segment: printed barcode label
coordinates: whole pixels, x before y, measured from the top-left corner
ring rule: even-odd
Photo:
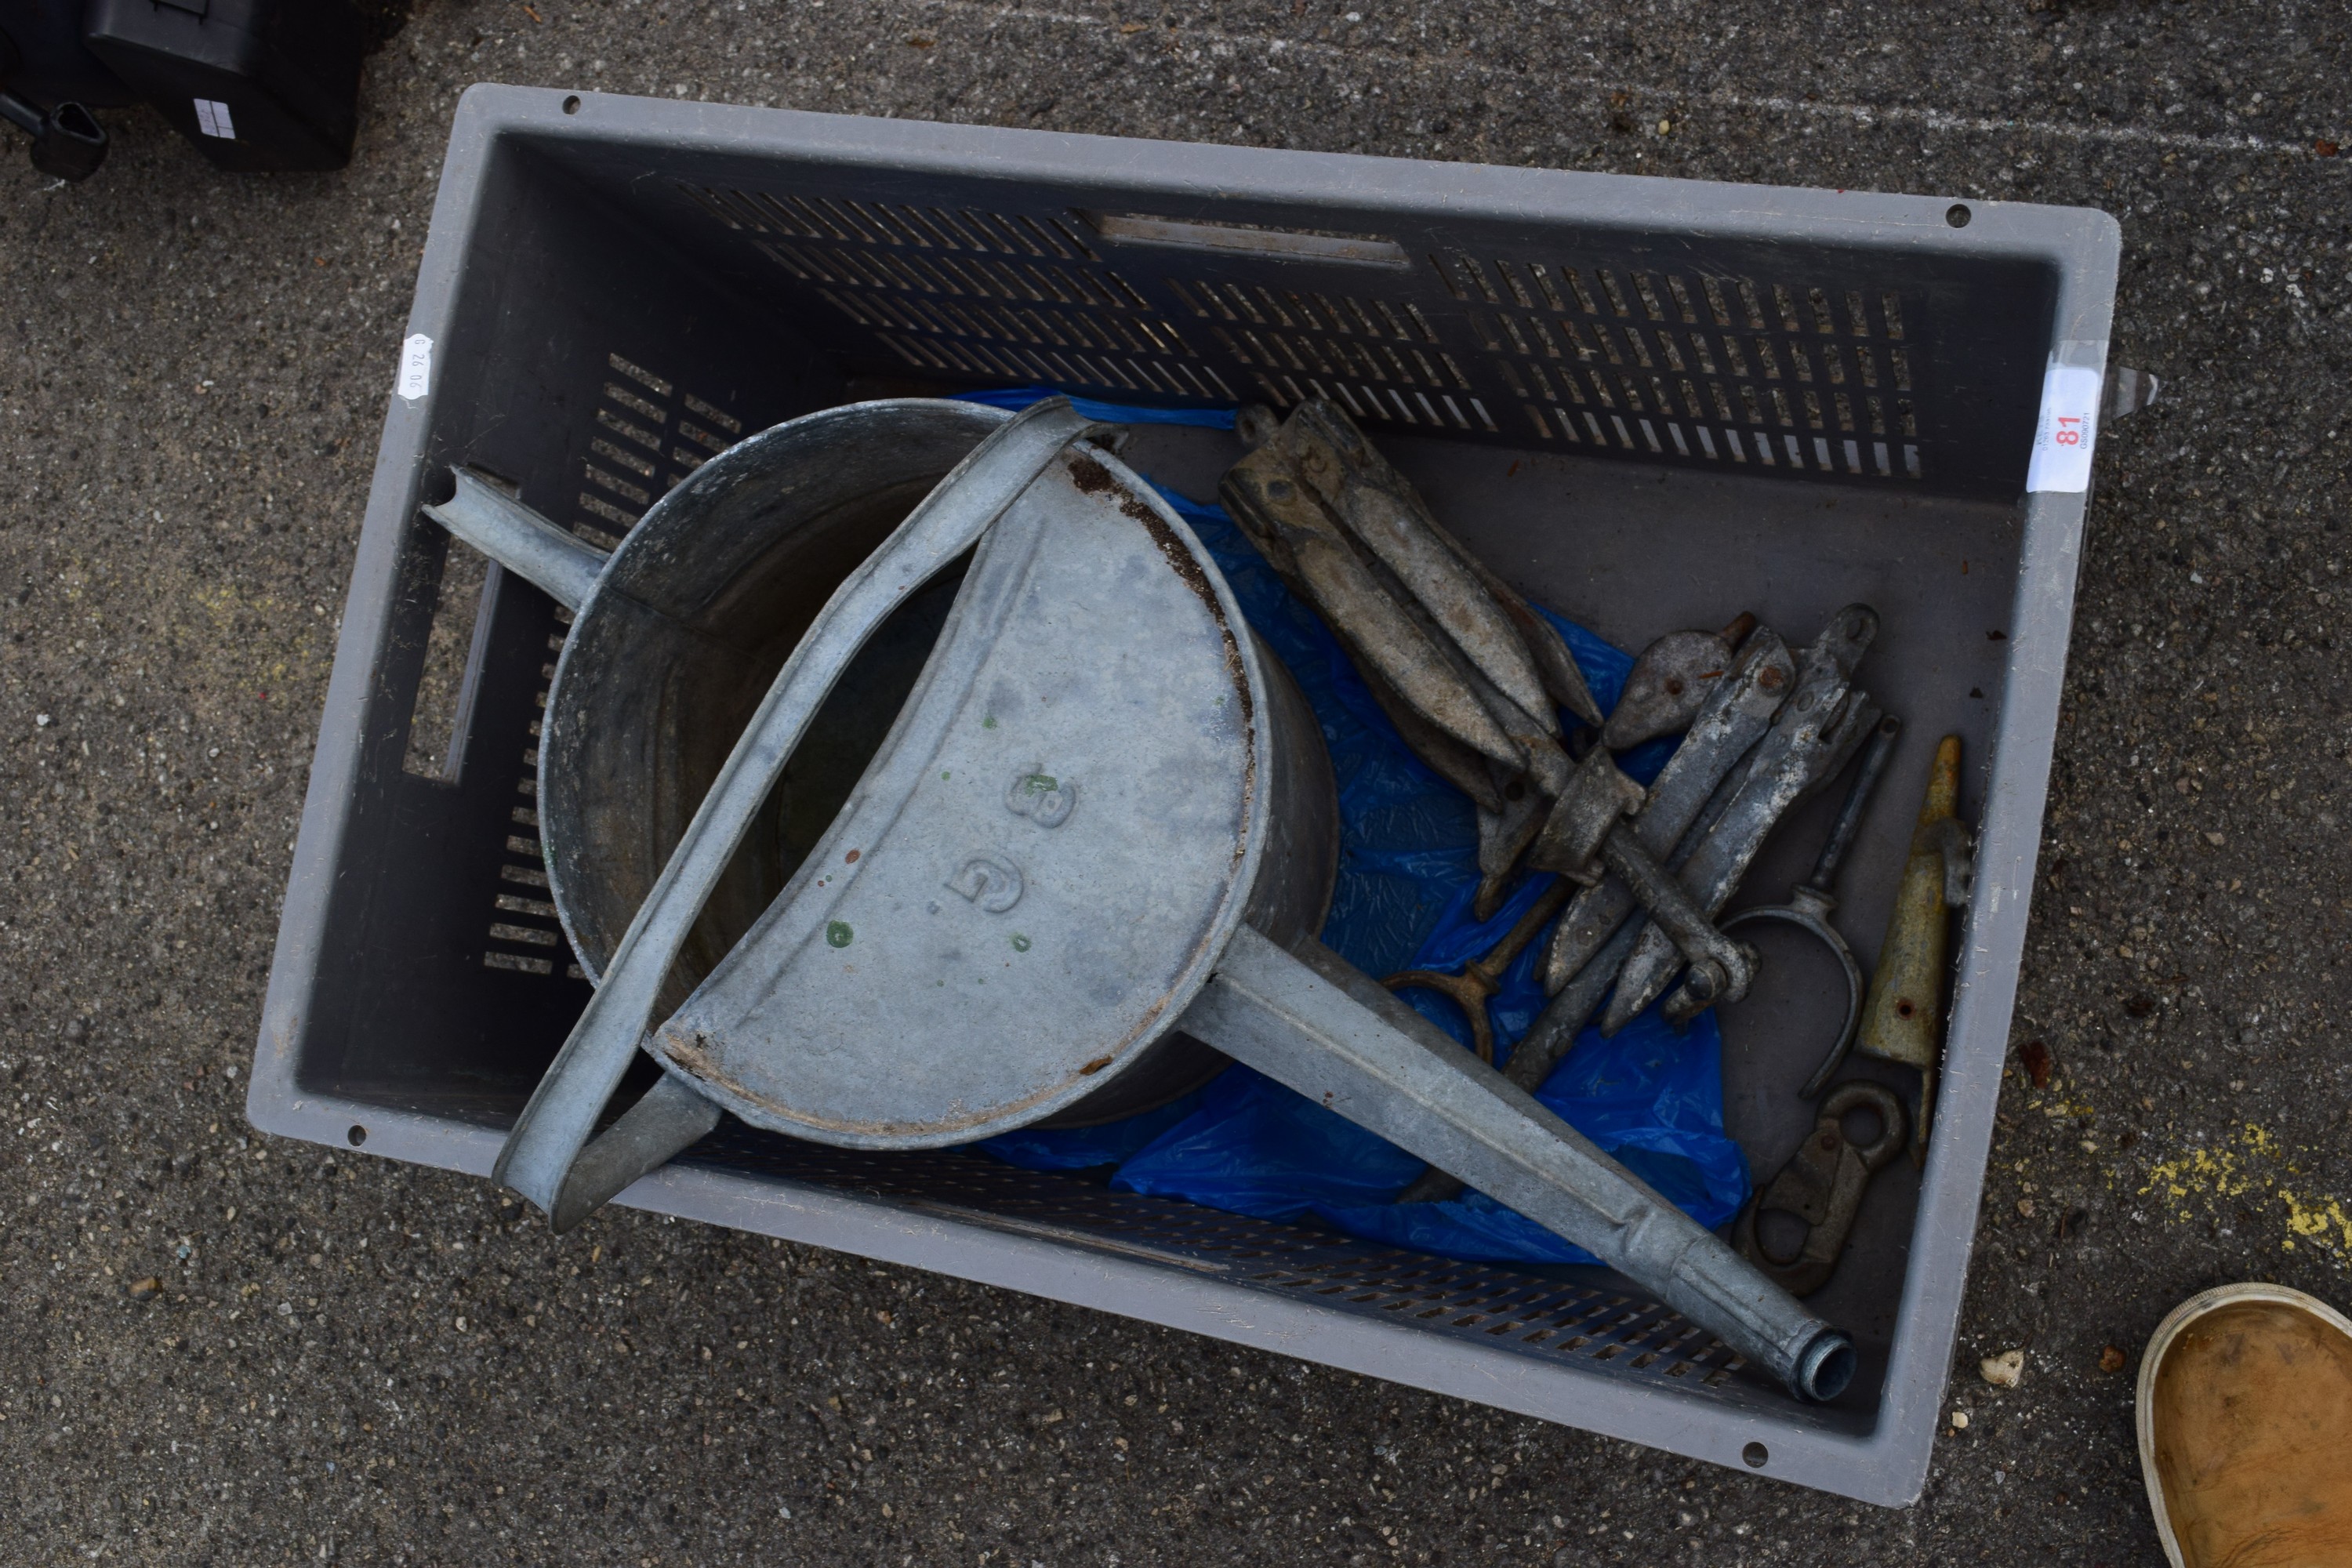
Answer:
[[[222,101],[197,98],[193,100],[199,128],[205,136],[235,141],[236,133],[229,105]]]
[[[404,342],[396,385],[396,395],[406,400],[413,402],[425,395],[429,390],[432,362],[433,341],[429,336],[420,333],[410,336]]]
[[[2053,363],[2047,369],[2026,486],[2026,490],[2079,493],[2088,490],[2101,391],[2105,381],[2101,369]]]

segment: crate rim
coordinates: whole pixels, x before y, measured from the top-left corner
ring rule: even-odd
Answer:
[[[1679,231],[1713,239],[1787,240],[1791,225],[1821,224],[1837,243],[2047,262],[2060,268],[2122,241],[2118,220],[2102,209],[1971,197],[1701,180],[1667,176],[1273,148],[711,103],[480,83],[461,94],[450,144],[453,162],[466,143],[511,135],[627,150],[655,140],[675,150],[753,156],[777,151],[836,167],[1085,186],[1113,180],[1186,206],[1244,202],[1297,209],[1330,205],[1335,192],[1354,197],[1376,191],[1381,201],[1415,216],[1670,220]],[[1956,228],[1946,216],[1955,205],[1968,207],[1970,221]],[[624,127],[604,116],[621,110],[642,120]]]
[[[1878,1411],[1869,1430],[1849,1435],[1788,1414],[1718,1408],[1569,1368],[1543,1376],[1511,1353],[1375,1322],[1136,1258],[1030,1237],[830,1189],[764,1182],[719,1169],[671,1166],[617,1199],[633,1207],[864,1255],[1246,1344],[1746,1470],[1742,1448],[1761,1440],[1771,1455],[1761,1474],[1882,1506],[1906,1507],[1923,1493],[1958,1332],[2027,921],[1991,920],[2005,902],[2029,904],[2051,766],[2089,491],[2024,494],[2009,670],[1990,753],[1976,881],[1948,1020],[1945,1082],[1912,1234],[1969,1237],[1963,1245],[1911,1247]],[[477,84],[458,102],[404,335],[446,342],[462,268],[478,227],[488,165],[507,146],[636,149],[1074,185],[1118,182],[1171,203],[1318,206],[1337,189],[1436,217],[1666,224],[1702,237],[1822,243],[2040,261],[2055,275],[2052,355],[2104,373],[2121,248],[2120,225],[2100,209],[1171,142]],[[433,399],[390,395],[285,896],[246,1109],[258,1131],[341,1148],[362,1127],[367,1153],[486,1177],[504,1136],[499,1130],[302,1089],[294,1077],[312,993],[320,982],[328,901],[342,859],[404,542],[420,504]],[[1955,200],[1971,209],[1965,228],[1945,219]]]

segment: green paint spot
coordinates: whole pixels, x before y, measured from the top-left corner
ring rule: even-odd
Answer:
[[[829,945],[836,949],[845,948],[851,944],[854,935],[852,927],[846,921],[832,921],[826,927],[825,938]]]
[[[951,773],[948,771],[943,771],[941,776],[943,782],[949,781],[951,777]]]
[[[1018,952],[1025,952],[1031,950],[1032,944],[1031,939],[1023,934],[1015,933],[1010,939],[1012,947]]]
[[[997,721],[992,714],[983,718],[983,729],[993,729],[997,727]]]
[[[1058,786],[1058,780],[1053,776],[1041,773],[1032,773],[1025,776],[1023,782],[1024,793],[1032,795],[1041,795],[1054,792]]]

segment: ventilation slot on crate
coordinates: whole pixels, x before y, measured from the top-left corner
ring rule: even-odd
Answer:
[[[614,352],[586,434],[583,478],[570,528],[603,550],[614,550],[656,499],[743,436],[740,418]],[[522,766],[508,812],[506,845],[483,959],[486,967],[530,975],[586,978],[567,947],[551,897],[539,835],[537,765],[541,722],[563,637],[551,635],[536,692]],[[572,612],[558,608],[557,620],[568,628]]]
[[[1496,433],[1499,427],[1459,357],[1446,350],[1428,316],[1412,301],[1318,291],[1281,290],[1202,277],[1168,279],[1169,289],[1193,316],[1208,322],[1211,338],[1245,370],[1252,384],[1276,407],[1286,408],[1315,395],[1339,403],[1355,419],[1451,431]]]
[[[1459,250],[1425,250],[1419,260],[1384,238],[1374,267],[1344,243],[1175,220],[1011,215],[681,184],[677,188],[792,279],[815,313],[857,337],[874,365],[945,381],[1047,384],[1067,391],[1226,403],[1262,398],[1283,411],[1318,395],[1339,404],[1359,421],[1404,431],[1551,445],[1593,454],[1778,473],[1908,481],[1925,478],[1907,340],[1923,320],[1920,300],[1886,289],[1593,264],[1487,259]],[[1202,255],[1229,249],[1240,257],[1220,268]],[[1279,251],[1280,269],[1244,265]]]
[[[1243,1287],[1307,1300],[1325,1310],[1413,1326],[1547,1360],[1564,1361],[1682,1386],[1717,1388],[1748,1363],[1718,1341],[1674,1311],[1624,1289],[1562,1283],[1490,1265],[1467,1264],[1398,1249],[1373,1248],[1325,1232],[1220,1212],[1175,1199],[1109,1191],[1055,1173],[1028,1171],[961,1152],[877,1154],[775,1141],[725,1127],[697,1150],[699,1157],[987,1224],[1225,1277]]]
[[[1591,449],[1791,472],[1913,480],[1924,478],[1906,330],[1920,320],[1920,306],[1887,290],[1843,289],[1709,275],[1492,261],[1453,251],[1428,258],[1478,343],[1480,363],[1522,407],[1528,426],[1542,441]]]
[[[537,795],[538,751],[549,689],[564,640],[561,633],[549,635],[529,726],[530,743],[520,755],[524,771],[516,780],[506,826],[505,852],[499,868],[499,881],[487,933],[492,946],[484,951],[485,967],[536,976],[552,976],[561,963],[568,978],[585,978],[569,952],[551,901],[540,837]],[[559,606],[556,617],[568,628],[572,613]]]
[[[1063,219],[683,185],[678,188],[855,329],[883,348],[902,373],[1231,405],[1240,396],[1192,342]]]
[[[607,355],[607,370],[587,441],[572,531],[609,552],[658,497],[742,437],[740,419],[615,353]]]
[[[1370,1312],[1392,1314],[1429,1326],[1510,1342],[1514,1349],[1553,1356],[1620,1363],[1620,1369],[1715,1384],[1745,1363],[1739,1357],[1678,1314],[1646,1300],[1590,1288],[1563,1286],[1493,1268],[1446,1263],[1419,1255],[1390,1254],[1257,1274],[1258,1282],[1319,1297]]]

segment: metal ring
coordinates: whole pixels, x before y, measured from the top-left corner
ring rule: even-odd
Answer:
[[[1822,1118],[1840,1117],[1857,1110],[1867,1110],[1878,1118],[1881,1131],[1870,1144],[1852,1145],[1869,1171],[1876,1172],[1904,1145],[1908,1129],[1901,1100],[1890,1089],[1874,1081],[1864,1079],[1841,1084],[1822,1107]]]
[[[1742,910],[1718,922],[1718,930],[1727,932],[1745,921],[1771,921],[1798,927],[1825,944],[1838,960],[1847,979],[1848,997],[1843,1022],[1825,1058],[1800,1090],[1801,1098],[1813,1099],[1844,1060],[1857,1034],[1867,987],[1858,962],[1843,938],[1819,914],[1795,906],[1770,906]]]

